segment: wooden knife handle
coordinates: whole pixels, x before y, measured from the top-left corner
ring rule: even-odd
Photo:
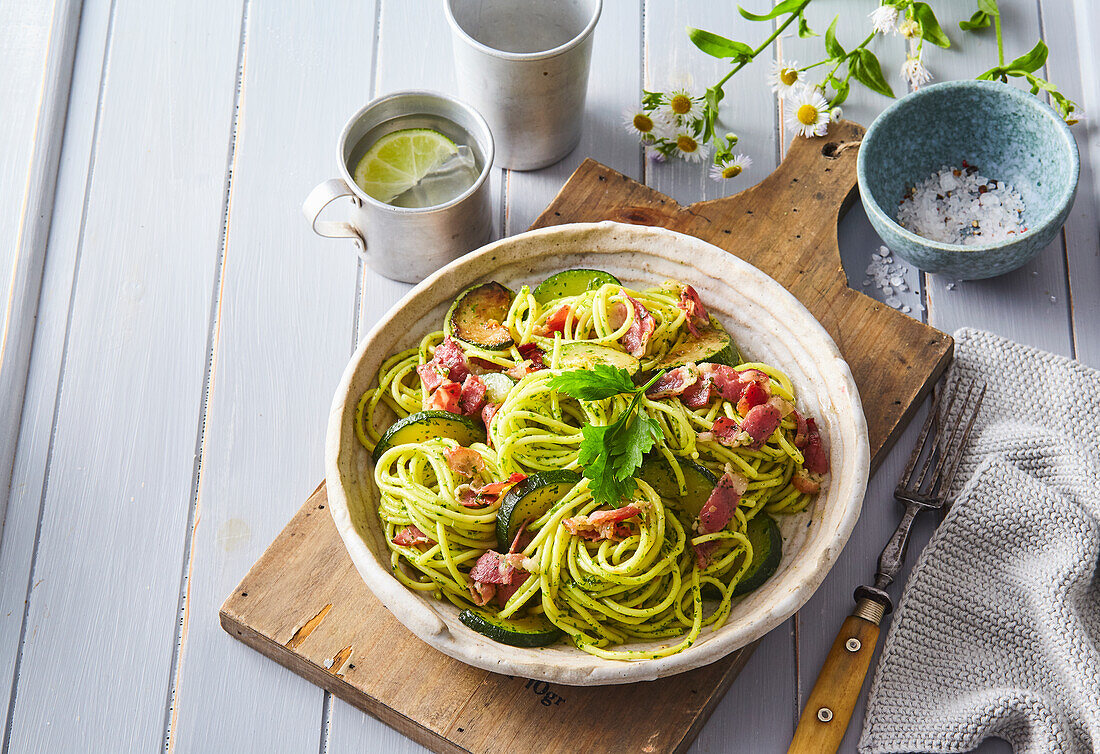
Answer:
[[[811,692],[796,729],[788,754],[813,754],[837,751],[844,737],[866,676],[879,636],[882,606],[870,600],[861,600],[855,614],[846,618],[832,646]],[[874,607],[866,610],[864,602]]]

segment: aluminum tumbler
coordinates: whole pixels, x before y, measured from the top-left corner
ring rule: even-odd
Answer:
[[[496,142],[496,165],[517,170],[536,170],[558,161],[575,148],[580,138],[591,56],[592,34],[602,10],[602,0],[446,0],[445,8],[452,31],[457,80],[461,94],[486,118]]]

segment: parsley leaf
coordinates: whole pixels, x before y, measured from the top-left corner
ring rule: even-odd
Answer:
[[[548,383],[549,387],[579,400],[590,401],[607,399],[622,393],[632,393],[637,389],[628,371],[605,364],[596,364],[592,370],[575,370],[563,372],[553,377]]]
[[[649,451],[661,436],[661,427],[658,421],[643,412],[636,412],[637,406],[646,389],[662,376],[663,371],[641,387],[635,387],[629,373],[625,370],[599,364],[592,370],[575,370],[556,375],[549,383],[550,387],[579,400],[603,400],[626,392],[633,396],[626,410],[610,425],[585,425],[582,429],[582,439],[578,459],[594,499],[601,504],[614,505],[632,494],[636,488],[634,474],[641,465],[643,456]]]

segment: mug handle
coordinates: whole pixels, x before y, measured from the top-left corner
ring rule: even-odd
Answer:
[[[351,198],[356,207],[362,206],[362,200],[351,190],[343,179],[335,178],[320,183],[312,190],[303,203],[302,209],[314,232],[321,236],[331,238],[352,238],[355,242],[358,254],[366,259],[366,241],[358,229],[348,222],[327,221],[319,220],[320,216],[326,207],[337,199],[347,196]]]

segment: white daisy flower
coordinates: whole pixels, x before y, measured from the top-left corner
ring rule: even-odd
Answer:
[[[843,116],[843,110],[839,107],[835,107],[830,110],[829,116],[830,122],[838,122]]]
[[[787,126],[804,137],[822,136],[826,134],[830,118],[830,112],[828,104],[818,87],[803,87],[789,102],[787,114]]]
[[[739,154],[719,164],[712,165],[710,169],[710,176],[715,180],[720,182],[726,180],[739,176],[743,171],[752,165],[752,159],[748,156],[743,154]]]
[[[647,146],[646,150],[646,154],[649,160],[654,163],[658,163],[658,164],[667,162],[667,156],[662,152]]]
[[[668,102],[659,110],[670,122],[680,124],[689,123],[701,119],[703,115],[701,100],[693,95],[686,87],[671,90],[667,94]]]
[[[870,14],[871,23],[875,32],[885,34],[897,34],[899,30],[897,23],[899,14],[897,8],[892,5],[883,5]]]
[[[658,111],[648,112],[640,107],[625,110],[623,114],[623,124],[627,131],[645,141],[650,141],[665,136],[669,131],[667,121]]]
[[[782,96],[789,94],[792,90],[804,81],[805,77],[804,72],[799,71],[797,61],[791,61],[775,60],[772,65],[772,69],[769,81],[772,91]]]
[[[700,143],[696,137],[690,131],[680,130],[674,135],[673,139],[675,146],[674,155],[689,162],[698,162],[704,159],[709,154],[709,148],[704,144]]]
[[[920,56],[916,57],[908,57],[902,67],[902,75],[912,88],[916,89],[932,80],[932,74],[923,64]]]

